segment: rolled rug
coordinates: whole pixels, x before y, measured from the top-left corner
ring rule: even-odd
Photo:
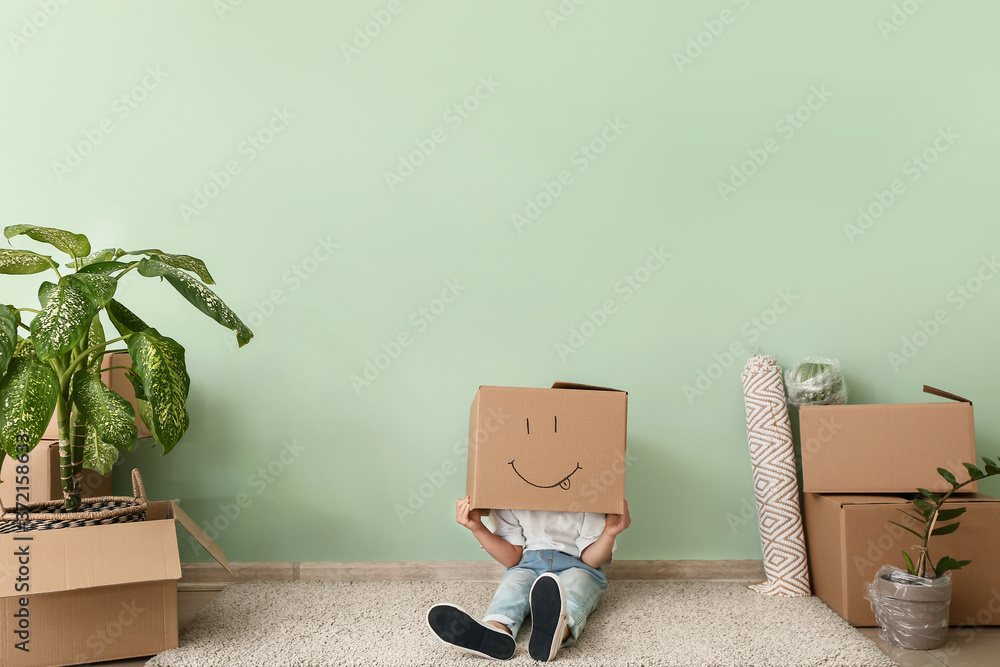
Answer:
[[[755,355],[747,363],[742,376],[744,386],[749,449],[751,457],[766,580],[749,588],[765,595],[787,597],[811,595],[806,549],[799,497],[792,437],[781,370],[772,356]]]

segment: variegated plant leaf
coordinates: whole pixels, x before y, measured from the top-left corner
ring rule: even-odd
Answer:
[[[108,304],[114,295],[117,287],[117,280],[107,275],[88,273],[76,273],[66,277],[66,281],[76,281],[84,283],[90,291],[94,299],[95,305],[98,309],[103,308]]]
[[[90,264],[80,269],[76,275],[85,274],[98,274],[107,276],[116,271],[128,268],[129,264],[116,261],[109,261]]]
[[[150,421],[146,422],[157,441],[162,445],[164,454],[168,453],[180,439],[188,426],[189,420],[185,405],[190,383],[184,360],[184,348],[171,338],[162,336],[153,328],[131,334],[127,342],[135,371],[142,381],[142,393],[149,401]]]
[[[184,272],[157,260],[142,259],[137,269],[140,274],[147,277],[163,277],[194,306],[224,326],[236,332],[238,344],[240,348],[251,340],[254,334],[239,318],[216,294]]]
[[[31,251],[0,248],[0,274],[10,274],[25,275],[38,273],[51,268],[51,258]]]
[[[102,382],[99,375],[83,371],[77,371],[73,376],[73,401],[89,424],[94,427],[100,440],[105,443],[127,449],[134,445],[137,435],[134,411],[130,403]]]
[[[150,435],[157,444],[161,444],[158,439],[155,430],[153,426],[154,422],[151,405],[148,400],[142,399],[137,399],[137,410],[143,423],[145,424]]]
[[[22,224],[5,227],[4,233],[7,239],[23,234],[37,241],[49,244],[74,257],[86,257],[91,251],[91,246],[86,236],[54,228]]]
[[[8,306],[0,304],[0,376],[2,376],[15,352],[18,338],[17,333],[18,319],[12,308]]]
[[[71,281],[64,278],[56,284],[44,282],[39,289],[39,299],[42,307],[31,323],[31,330],[37,356],[40,360],[44,361],[73,349],[84,338],[97,311],[93,296],[87,286],[81,281]]]
[[[88,424],[82,466],[87,469],[93,470],[101,474],[107,474],[111,471],[119,456],[119,451],[115,446],[101,441],[94,427]]]
[[[48,364],[38,360],[30,345],[25,345],[10,362],[6,372],[0,380],[0,446],[8,456],[14,458],[34,448],[41,438],[54,412],[58,398],[59,388],[58,376]]]
[[[106,310],[113,324],[121,336],[126,336],[134,332],[143,331],[149,328],[146,324],[126,307],[116,300],[112,299],[107,306]]]
[[[203,261],[197,258],[187,255],[166,253],[157,249],[146,249],[144,250],[135,250],[124,253],[130,255],[146,255],[150,258],[176,268],[195,273],[205,284],[216,284]]]
[[[115,259],[115,248],[107,248],[90,253],[84,257],[79,258],[80,267],[81,269],[97,263],[105,263]],[[64,265],[68,268],[75,268],[76,264],[72,263],[68,263]]]
[[[100,317],[97,315],[92,319],[87,338],[87,344],[88,348],[97,345],[101,346],[89,354],[86,369],[92,373],[98,373],[100,372],[106,348],[106,339]]]

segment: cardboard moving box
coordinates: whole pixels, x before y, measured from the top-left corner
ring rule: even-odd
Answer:
[[[474,509],[520,509],[604,513],[622,513],[624,508],[626,452],[627,393],[618,390],[567,383],[555,383],[551,389],[480,386],[472,405],[470,419],[467,491]]]
[[[804,503],[805,523],[813,592],[854,627],[878,626],[865,595],[866,588],[883,564],[906,567],[901,553],[905,550],[915,559],[919,539],[890,522],[894,521],[916,527],[916,519],[906,519],[898,510],[913,509],[910,501],[902,496],[880,495],[831,495],[806,493]],[[950,625],[1000,625],[1000,614],[995,613],[1000,607],[1000,500],[977,493],[956,495],[944,505],[948,508],[966,507],[967,511],[961,518],[961,526],[954,534],[932,537],[929,546],[934,563],[944,556],[973,561],[971,565],[953,573],[953,595],[950,610]]]
[[[99,526],[0,534],[0,652],[0,663],[6,667],[43,667],[79,664],[152,655],[178,646],[177,603],[177,582],[181,573],[175,525],[180,525],[228,571],[228,564],[220,548],[174,502],[150,502],[146,521]],[[28,652],[18,648],[18,644],[25,641]]]
[[[59,499],[63,498],[60,480],[58,441],[47,440],[43,439],[28,455],[28,475],[16,475],[17,463],[9,458],[4,460],[0,475],[0,500],[4,507],[11,508],[16,506],[16,481],[18,477],[27,477],[27,490],[28,502],[34,502]],[[83,492],[81,497],[90,498],[112,495],[112,473],[101,474],[91,470],[83,469]]]
[[[803,406],[799,409],[803,491],[809,493],[914,493],[917,487],[942,492],[951,488],[935,470],[940,467],[950,470],[961,483],[970,478],[962,463],[977,463],[972,403],[966,399],[925,386],[924,390],[953,400],[946,403]],[[969,493],[977,490],[977,483],[962,488]]]

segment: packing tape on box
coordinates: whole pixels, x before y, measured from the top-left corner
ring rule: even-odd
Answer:
[[[766,580],[749,588],[765,595],[787,597],[811,595],[806,548],[799,498],[792,436],[781,370],[772,356],[755,355],[748,362],[742,375],[745,397],[749,449],[751,457]]]

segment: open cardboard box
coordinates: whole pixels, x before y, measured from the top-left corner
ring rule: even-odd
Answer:
[[[175,524],[181,526],[228,571],[228,564],[222,550],[172,501],[150,501],[146,520],[141,522],[0,534],[0,659],[4,667],[51,667],[147,656],[178,646],[177,585],[181,572]],[[27,641],[28,653],[16,647],[21,641]]]
[[[899,510],[913,508],[908,498],[892,495],[839,495],[806,493],[804,500],[805,524],[813,592],[849,623],[856,627],[878,626],[865,595],[866,589],[882,565],[905,566],[901,552],[905,550],[915,558],[917,537],[888,522],[895,521],[908,525]],[[995,612],[1000,602],[1000,500],[979,493],[954,495],[944,506],[948,508],[966,507],[959,530],[953,534],[933,537],[928,546],[935,562],[945,555],[961,560],[972,560],[971,565],[953,573],[953,591],[950,613],[950,625],[1000,625],[1000,617]]]
[[[101,378],[106,385],[128,401],[132,406],[135,413],[135,422],[138,429],[138,438],[145,438],[152,436],[139,415],[134,389],[123,368],[106,369],[114,367],[131,367],[131,360],[128,352],[116,352],[105,355],[102,361],[102,371]],[[53,416],[42,438],[58,440],[59,436],[56,414]]]
[[[962,462],[977,463],[972,402],[961,397],[926,386],[923,390],[951,400],[933,403],[803,406],[799,410],[803,489],[806,493],[912,493],[919,487],[943,493],[951,487],[936,472],[938,466],[950,470],[960,482],[970,479]],[[977,490],[977,484],[973,483],[963,488],[971,493]]]
[[[627,392],[582,384],[557,383],[551,388],[480,387],[471,406],[470,419],[467,491],[473,509],[516,509],[622,514],[624,507],[626,451]]]
[[[17,462],[6,458],[0,473],[0,503],[7,508],[14,508],[16,504],[16,495],[15,486],[28,487],[20,492],[26,493],[29,502],[34,502],[59,499],[63,498],[60,480],[58,441],[43,439],[28,455],[28,463],[29,471],[27,475],[16,475]],[[84,468],[83,475],[82,498],[90,498],[112,495],[112,473],[101,474]],[[27,484],[16,485],[19,476],[23,482],[26,476]]]

